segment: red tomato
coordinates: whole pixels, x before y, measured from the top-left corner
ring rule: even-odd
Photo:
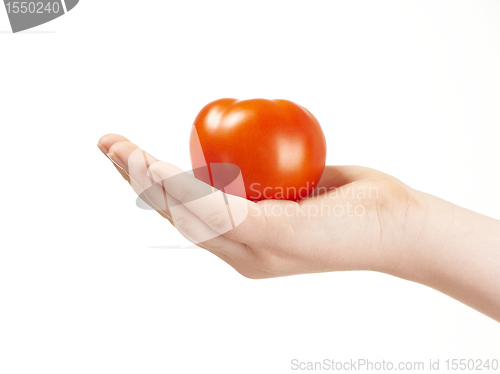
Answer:
[[[217,100],[205,106],[195,119],[190,141],[190,152],[195,177],[215,187],[220,188],[214,184],[211,174],[213,168],[212,164],[232,164],[239,167],[245,188],[241,195],[253,201],[268,199],[284,199],[297,201],[310,195],[324,171],[326,155],[326,141],[322,130],[316,118],[304,107],[287,100],[267,100],[263,99],[241,100],[227,98]]]

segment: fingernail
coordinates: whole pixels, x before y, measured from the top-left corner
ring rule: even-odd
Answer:
[[[109,151],[105,146],[101,144],[97,144],[97,146],[101,151],[104,155],[107,155]]]
[[[149,168],[147,171],[147,175],[155,182],[153,183],[161,184],[163,180],[161,177]]]
[[[111,152],[107,154],[107,157],[116,165],[122,169],[125,170],[125,164],[117,154],[113,152]]]

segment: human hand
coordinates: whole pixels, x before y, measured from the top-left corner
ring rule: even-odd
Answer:
[[[375,170],[356,166],[327,166],[312,196],[296,202],[280,200],[264,200],[256,203],[217,191],[172,165],[155,159],[122,136],[110,134],[103,137],[99,142],[100,149],[111,158],[124,178],[130,183],[138,195],[177,228],[179,232],[199,246],[218,256],[243,275],[250,278],[264,278],[305,273],[365,269],[389,272],[396,268],[401,257],[401,249],[406,239],[406,215],[414,203],[414,191],[395,178]],[[234,221],[236,216],[242,217],[236,225]]]
[[[500,321],[500,221],[473,212],[411,188],[395,178],[375,170],[357,166],[328,166],[311,196],[297,202],[278,200],[264,200],[257,203],[216,190],[171,164],[159,161],[119,135],[110,134],[101,138],[97,145],[113,162],[120,173],[142,199],[177,228],[183,236],[222,259],[244,276],[255,279],[297,274],[343,270],[371,270],[383,272],[435,288]]]

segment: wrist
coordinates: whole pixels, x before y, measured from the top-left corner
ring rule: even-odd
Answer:
[[[416,252],[416,248],[420,248],[421,237],[425,230],[427,223],[429,207],[429,203],[426,194],[411,188],[401,183],[399,183],[390,189],[388,193],[382,193],[377,214],[379,220],[380,232],[380,246],[378,247],[376,259],[371,267],[372,270],[407,279],[412,278],[416,265],[414,256]],[[390,221],[386,219],[385,222],[381,222],[381,217],[390,217]]]
[[[390,274],[434,288],[494,318],[500,318],[500,296],[498,288],[500,279],[500,221],[471,211],[431,195],[415,191],[406,215],[404,239],[400,248],[400,259],[397,267],[393,268]]]

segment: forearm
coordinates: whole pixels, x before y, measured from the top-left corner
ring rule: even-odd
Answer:
[[[401,263],[394,275],[426,285],[444,293],[499,321],[500,321],[500,221],[482,215],[460,207],[431,195],[416,192],[417,199],[408,218],[407,229],[409,233],[403,251]]]

